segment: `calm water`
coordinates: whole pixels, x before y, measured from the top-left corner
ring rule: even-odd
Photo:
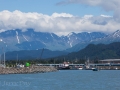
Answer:
[[[29,74],[14,74],[4,75],[0,75],[0,90],[120,90],[120,71],[118,70],[103,70],[99,71],[83,70],[62,70],[60,71],[47,73]]]

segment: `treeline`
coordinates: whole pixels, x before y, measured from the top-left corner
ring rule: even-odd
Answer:
[[[37,59],[33,60],[35,59],[31,60],[17,60],[19,61],[13,60],[7,60],[6,62],[6,66],[13,67],[11,66],[15,66],[19,64],[25,65],[26,62],[30,63],[31,65],[40,64],[60,64],[64,62],[68,62],[72,64],[72,63],[75,64],[83,64],[87,61],[85,59],[81,59],[69,60],[65,60],[64,58],[62,59],[56,59],[52,58],[50,59],[40,59],[42,60]]]
[[[22,60],[35,59],[33,60],[38,59],[43,58],[43,59],[55,57],[62,55],[67,55],[68,53],[69,52],[61,51],[53,51],[46,49],[42,50],[44,49],[41,49],[37,50],[25,50],[17,51],[7,52],[5,53],[6,59],[7,60],[14,60],[18,58],[18,59]],[[1,57],[3,60],[4,56],[3,53]]]
[[[56,58],[63,58],[63,57],[69,60],[74,60],[75,58],[79,59],[83,59],[88,58],[91,60],[95,60],[108,59],[119,59],[120,57],[120,42],[113,42],[115,43],[107,44],[108,45],[103,44],[99,44],[95,45],[96,44],[90,44],[85,48],[77,52],[70,53],[67,55],[61,56]]]

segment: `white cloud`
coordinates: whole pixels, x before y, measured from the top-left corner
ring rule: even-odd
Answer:
[[[73,16],[73,15],[66,13],[54,13],[50,16],[51,15],[45,15],[40,13],[32,12],[25,13],[17,10],[12,12],[5,10],[0,12],[0,31],[15,29],[22,29],[24,31],[29,28],[33,28],[35,31],[39,32],[52,32],[57,34],[58,35],[66,35],[71,32],[81,32],[85,31],[90,32],[95,31],[110,32],[114,32],[116,30],[120,29],[120,23],[117,22],[113,17],[105,15],[98,16],[96,17],[92,15],[86,15],[82,17]]]
[[[61,14],[55,13],[54,14],[53,12],[52,17],[56,18],[57,17],[73,17],[73,15],[65,13],[59,13]]]
[[[92,6],[102,6],[104,9],[109,11],[110,9],[110,11],[113,10],[114,10],[120,7],[119,4],[120,6],[120,0],[64,0],[56,4],[59,5],[64,4],[68,4],[77,3],[78,5],[78,3]]]
[[[113,17],[116,21],[120,23],[120,0],[64,0],[61,2],[57,3],[57,5],[66,4],[70,4],[75,3],[79,4],[77,3],[91,6],[97,6],[101,7],[106,11],[113,11],[114,13]]]
[[[102,17],[113,17],[109,15],[105,15],[101,14]]]

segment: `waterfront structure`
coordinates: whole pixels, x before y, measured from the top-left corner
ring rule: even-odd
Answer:
[[[113,64],[120,64],[120,59],[105,59],[103,60],[99,60],[99,63],[104,63],[111,64],[115,63]]]

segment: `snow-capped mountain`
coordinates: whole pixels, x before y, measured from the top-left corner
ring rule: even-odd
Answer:
[[[110,34],[105,37],[101,38],[99,38],[93,41],[93,43],[98,43],[96,44],[100,43],[107,44],[114,42],[120,42],[120,30],[115,31],[114,33]]]
[[[22,30],[17,29],[15,30],[10,30],[3,32],[0,33],[0,45],[2,49],[2,46],[5,50],[6,51],[23,50],[34,50],[44,48],[52,50],[66,50],[64,49],[70,48],[74,46],[79,43],[94,41],[96,39],[102,38],[106,36],[104,33],[97,32],[87,33],[89,32],[75,33],[73,32],[69,34],[66,36],[60,36],[62,37],[55,35],[57,34],[52,33],[42,32],[34,32],[34,30],[33,29],[29,29],[25,32],[20,31]]]
[[[120,30],[115,31],[114,33],[104,36],[100,38],[101,37],[94,39],[90,40],[92,41],[85,42],[81,42],[77,44],[73,47],[66,50],[67,51],[71,52],[72,51],[78,51],[84,48],[89,44],[100,44],[98,43],[105,44],[109,44],[113,42],[120,42]]]

